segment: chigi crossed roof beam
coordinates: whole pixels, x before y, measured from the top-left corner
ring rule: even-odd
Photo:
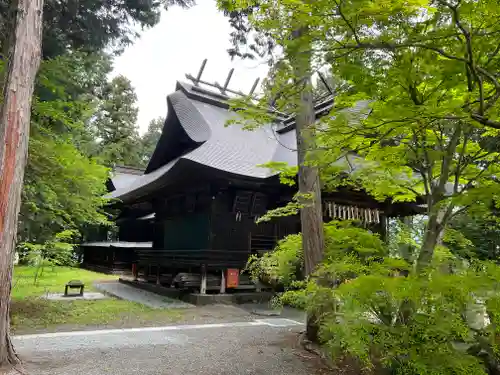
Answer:
[[[233,90],[228,87],[231,80],[234,72],[234,67],[230,70],[226,79],[224,85],[222,85],[217,82],[212,83],[207,81],[202,80],[202,76],[207,63],[207,59],[204,59],[198,73],[196,77],[190,74],[186,74],[186,78],[193,82],[194,86],[198,87],[200,83],[207,86],[213,87],[219,90],[222,95],[229,97],[227,93],[243,96],[252,97],[260,81],[260,78],[257,78],[254,82],[253,86],[248,94],[238,91]]]
[[[258,99],[254,94],[260,81],[260,77],[256,79],[249,93],[246,94],[241,91],[237,91],[233,90],[228,87],[234,73],[234,67],[230,70],[223,86],[217,82],[209,82],[201,79],[202,78],[208,59],[204,59],[196,76],[196,77],[190,74],[185,74],[186,78],[193,82],[194,88],[203,91],[200,84],[218,89],[221,95],[220,99],[225,100],[230,99],[228,93],[257,100]],[[319,107],[321,112],[325,109],[329,110],[333,107],[334,91],[330,86],[324,75],[318,71],[317,73],[321,81],[327,90],[328,93],[315,100],[315,107]],[[285,124],[293,120],[294,115],[281,112],[270,103],[270,110],[280,116]],[[216,95],[216,93],[212,93],[212,95]]]

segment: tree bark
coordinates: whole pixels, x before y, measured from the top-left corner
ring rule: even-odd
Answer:
[[[444,226],[442,222],[444,215],[444,210],[439,210],[429,216],[427,224],[425,230],[424,236],[420,250],[419,256],[417,262],[417,271],[420,272],[424,271],[430,264],[432,260],[436,246],[442,241],[443,230]]]
[[[19,364],[19,360],[15,352],[10,337],[9,322],[10,295],[12,283],[12,271],[22,186],[27,155],[30,123],[31,105],[35,79],[40,64],[43,0],[17,0],[17,9],[9,53],[3,89],[3,101],[0,111],[0,286],[0,368],[10,369]]]
[[[301,85],[300,95],[296,117],[296,128],[298,163],[298,184],[301,201],[304,205],[300,212],[305,271],[306,276],[311,275],[323,258],[324,238],[320,179],[318,168],[307,162],[307,153],[315,148],[314,130],[313,126],[316,120],[314,107],[311,75],[311,65],[310,44],[299,42],[295,45],[304,47],[292,50],[291,59],[296,76]],[[308,339],[314,342],[318,341],[318,329],[317,320],[313,313],[307,317],[307,328],[306,335]],[[306,34],[308,28],[304,27],[297,30],[293,35],[296,41]],[[304,199],[305,194],[308,198]]]
[[[297,116],[296,124],[298,157],[299,166],[298,175],[298,185],[300,194],[310,195],[310,198],[302,199],[304,206],[300,211],[301,225],[306,275],[310,275],[322,260],[324,243],[321,191],[319,172],[318,168],[307,164],[306,157],[308,150],[313,149],[314,145],[314,138],[309,126],[315,123],[315,117],[311,89],[304,89],[301,94],[301,108]]]
[[[318,168],[306,164],[306,152],[314,147],[314,139],[309,128],[315,121],[314,107],[312,97],[312,90],[306,89],[301,92],[301,108],[297,115],[296,126],[299,169],[298,174],[299,194],[309,194],[312,198],[303,200],[305,205],[300,211],[302,238],[305,267],[305,272],[307,276],[311,275],[323,259],[324,249],[324,238],[320,181]],[[307,339],[313,342],[319,342],[319,327],[316,315],[312,313],[307,315],[306,335]],[[310,87],[310,82],[306,85]]]

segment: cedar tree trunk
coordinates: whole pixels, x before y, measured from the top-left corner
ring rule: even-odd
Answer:
[[[0,368],[11,368],[19,363],[10,338],[9,329],[9,314],[13,261],[22,186],[27,155],[30,122],[31,106],[35,78],[40,62],[43,0],[17,0],[17,10],[15,16],[15,26],[12,30],[13,34],[10,41],[8,61],[5,73],[3,92],[3,100],[0,112],[0,286]]]
[[[315,122],[315,115],[311,77],[311,68],[310,43],[302,43],[298,40],[307,33],[307,28],[300,28],[293,34],[298,46],[303,45],[304,49],[300,48],[293,49],[291,59],[295,73],[301,87],[296,118],[296,128],[298,159],[299,168],[298,173],[298,181],[299,193],[311,195],[311,199],[301,199],[305,205],[300,212],[302,237],[305,266],[305,274],[309,276],[323,259],[324,238],[320,181],[318,168],[307,164],[306,159],[308,151],[314,149],[315,143],[313,126]],[[307,317],[307,338],[312,341],[318,341],[318,328],[314,314]]]
[[[309,194],[312,199],[303,199],[305,205],[300,212],[305,268],[306,275],[310,275],[322,260],[324,243],[321,191],[320,181],[318,168],[307,164],[306,159],[307,152],[314,147],[314,140],[312,132],[307,128],[315,122],[315,116],[311,89],[304,89],[301,94],[301,109],[298,113],[296,123],[298,158],[299,165],[298,176],[298,181],[299,193],[304,194]]]

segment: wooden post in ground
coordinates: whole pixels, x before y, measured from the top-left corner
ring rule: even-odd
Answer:
[[[207,286],[207,277],[206,266],[204,265],[202,265],[201,272],[201,277],[200,290],[200,294],[206,294]]]
[[[225,271],[224,268],[221,272],[221,281],[220,290],[220,294],[225,294],[226,292],[226,280]]]
[[[3,56],[6,65],[3,75],[3,91],[0,115],[0,296],[0,373],[6,373],[20,362],[14,350],[10,336],[10,296],[12,281],[13,255],[14,255],[24,173],[27,158],[30,124],[31,107],[35,78],[40,64],[42,27],[43,0],[19,0],[9,2],[14,12],[14,21],[9,31],[10,36],[1,48],[8,51],[8,56]]]
[[[133,280],[136,281],[138,280],[138,267],[137,263],[133,263],[132,266],[132,268]]]

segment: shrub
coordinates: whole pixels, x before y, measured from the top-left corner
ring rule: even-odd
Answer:
[[[42,275],[45,267],[64,266],[74,266],[76,263],[76,258],[74,252],[74,239],[80,234],[75,230],[66,230],[56,234],[52,239],[46,241],[42,244],[34,244],[26,242],[20,244],[19,246],[25,254],[25,259],[28,265],[35,267],[36,271],[34,277],[34,284],[37,284],[38,277]]]
[[[288,236],[281,240],[273,251],[266,253],[262,256],[251,256],[247,264],[246,269],[255,280],[259,279],[272,285],[295,289],[304,284],[299,281],[304,279],[303,274],[304,264],[302,246],[302,239],[300,233]],[[333,221],[324,225],[325,237],[325,259],[331,262],[347,254],[352,254],[360,258],[367,258],[385,255],[387,251],[379,236],[364,229],[352,225],[352,222],[342,221]]]
[[[339,261],[331,262],[326,261],[317,272],[320,279],[327,269],[328,275],[335,274],[340,276],[355,273],[356,277],[333,289],[312,281],[308,282],[309,304],[311,310],[320,312],[320,332],[321,340],[329,350],[332,356],[345,352],[364,363],[367,368],[385,369],[397,374],[484,374],[496,367],[498,356],[497,334],[500,311],[500,301],[498,291],[499,274],[497,266],[485,263],[465,264],[441,257],[425,275],[415,275],[406,261],[389,258],[382,260],[363,262],[351,256],[347,255]],[[409,276],[400,276],[400,270],[410,271]],[[453,273],[442,271],[452,269]]]
[[[286,237],[278,243],[275,249],[271,252],[266,253],[262,256],[253,256],[249,258],[246,269],[254,280],[260,280],[275,287],[291,287],[293,283],[301,278],[303,267],[302,239],[300,234],[294,234]]]
[[[444,247],[436,249],[433,265],[423,274],[415,275],[412,264],[403,259],[389,257],[387,248],[377,235],[345,222],[333,222],[325,225],[325,258],[313,276],[303,281],[293,272],[302,261],[299,236],[295,236],[282,242],[276,251],[253,263],[253,274],[271,278],[287,285],[286,291],[279,296],[280,302],[304,308],[318,319],[320,339],[332,357],[347,355],[371,370],[394,374],[500,374],[499,360],[500,324],[500,268],[492,263],[479,261],[467,263],[455,257]]]

